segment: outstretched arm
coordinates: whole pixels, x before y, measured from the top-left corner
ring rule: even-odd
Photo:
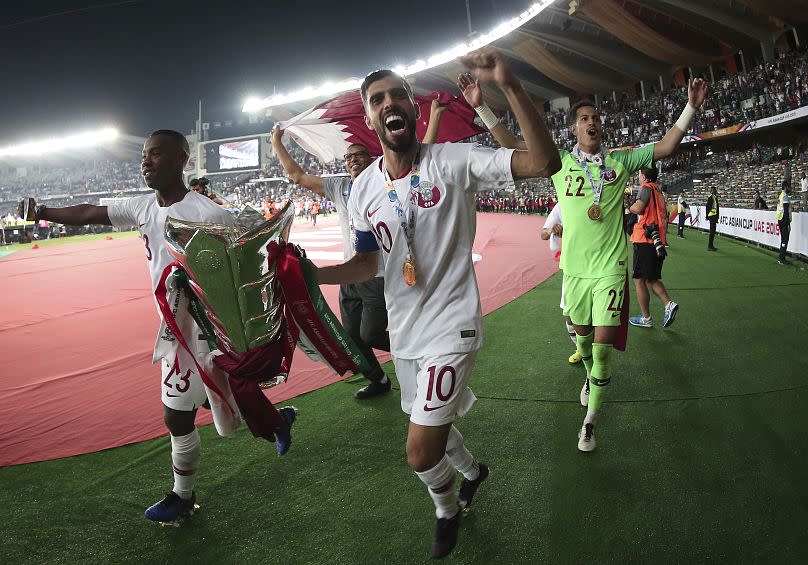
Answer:
[[[21,201],[18,206],[19,215],[29,221],[45,220],[66,225],[81,226],[92,224],[111,225],[106,206],[99,206],[87,204],[83,204],[69,207],[59,208],[40,207],[38,213],[35,199],[28,197],[28,213],[25,217],[25,201]]]
[[[696,112],[703,104],[706,98],[708,90],[707,82],[702,79],[698,78],[692,80],[688,86],[688,103],[676,123],[666,134],[661,141],[654,144],[654,151],[653,158],[655,161],[670,156],[677,150],[679,145],[684,137]]]
[[[281,141],[283,130],[276,124],[271,133],[271,138],[273,149],[280,162],[288,176],[294,183],[304,187],[318,195],[325,197],[322,177],[305,173],[298,163],[293,159],[286,149]]]
[[[379,264],[378,251],[368,253],[358,252],[348,261],[339,265],[317,268],[317,275],[318,284],[355,284],[365,282],[374,278],[377,273]]]
[[[482,93],[478,80],[474,79],[469,73],[464,73],[458,76],[457,85],[467,102],[474,108],[496,141],[503,147],[524,150],[528,149],[525,142],[519,139],[499,121],[487,105],[483,100]]]
[[[440,122],[443,114],[447,108],[447,105],[441,104],[437,98],[432,100],[429,121],[427,130],[422,141],[425,144],[433,144],[437,142]]]

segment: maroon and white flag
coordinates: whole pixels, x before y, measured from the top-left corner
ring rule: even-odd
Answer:
[[[350,144],[357,143],[364,144],[373,155],[381,155],[381,146],[375,131],[367,128],[364,119],[365,114],[359,90],[345,93],[318,105],[288,120],[280,122],[280,126],[305,150],[319,158],[323,162],[330,162],[342,158]],[[432,100],[438,98],[442,104],[449,104],[442,116],[438,136],[438,142],[456,142],[486,131],[483,127],[474,122],[476,114],[463,97],[443,92],[433,92],[428,95],[414,97],[421,110],[421,116],[417,122],[416,135],[419,140],[425,135],[428,125]]]

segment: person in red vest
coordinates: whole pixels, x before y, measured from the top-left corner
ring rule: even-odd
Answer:
[[[637,297],[642,312],[641,316],[630,317],[629,321],[632,325],[640,327],[652,327],[653,323],[649,308],[650,296],[649,289],[655,293],[665,305],[663,327],[668,327],[673,323],[679,308],[678,304],[671,300],[662,281],[662,267],[666,255],[667,207],[661,187],[656,183],[658,174],[657,167],[639,170],[640,186],[636,200],[628,211],[639,216],[631,235],[634,250],[633,275]]]

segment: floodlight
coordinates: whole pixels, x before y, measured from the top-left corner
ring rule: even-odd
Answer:
[[[419,59],[409,65],[396,65],[394,69],[396,73],[406,77],[441,65],[449,62],[472,51],[485,46],[503,37],[533,18],[553,3],[554,0],[542,0],[531,5],[527,10],[505,22],[501,23],[488,33],[481,35],[467,44],[460,44],[450,49],[441,51],[425,59]],[[339,93],[359,88],[362,80],[356,79],[347,79],[336,83],[328,81],[319,87],[309,87],[286,94],[278,94],[267,97],[261,100],[250,98],[243,105],[242,112],[256,112],[264,109],[289,103],[302,101],[313,98],[332,96]]]
[[[115,128],[108,127],[100,130],[80,133],[61,137],[23,143],[0,148],[0,157],[11,156],[38,155],[72,149],[91,147],[117,138],[119,134]]]

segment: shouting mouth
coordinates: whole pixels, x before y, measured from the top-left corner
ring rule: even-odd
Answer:
[[[403,134],[406,128],[406,120],[401,114],[395,113],[389,113],[384,120],[384,126],[393,136],[397,136]]]

